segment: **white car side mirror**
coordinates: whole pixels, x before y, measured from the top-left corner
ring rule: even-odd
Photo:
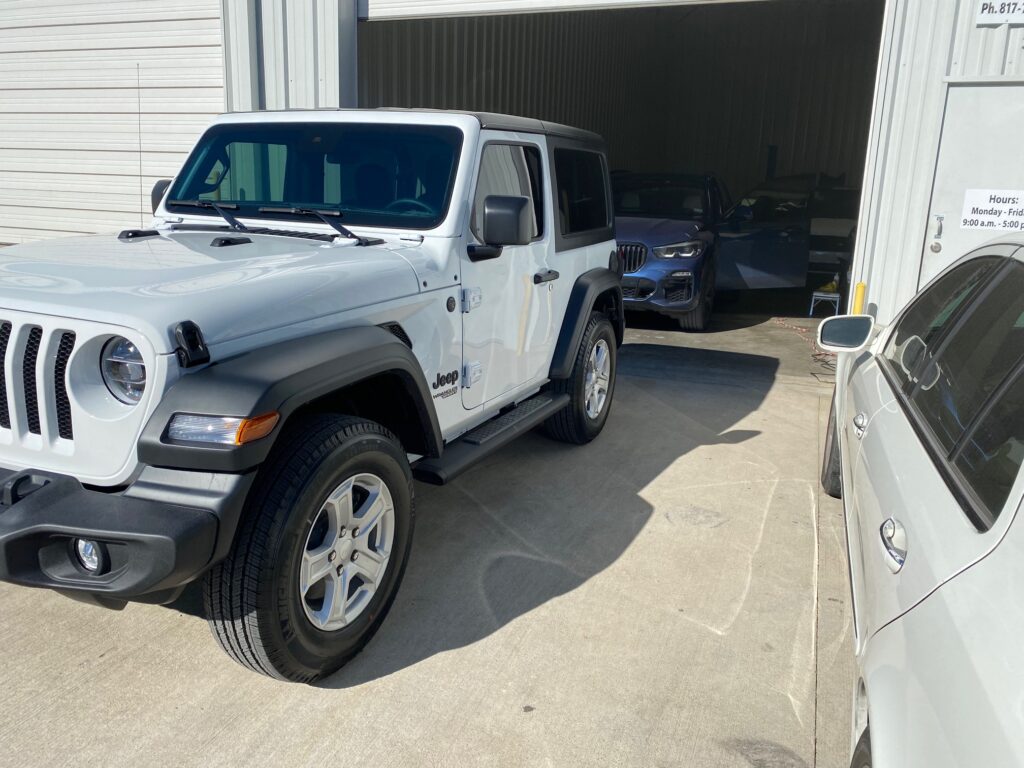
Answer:
[[[859,352],[867,347],[874,325],[874,318],[869,315],[843,315],[827,318],[818,327],[817,344],[820,349],[837,354],[844,352]]]

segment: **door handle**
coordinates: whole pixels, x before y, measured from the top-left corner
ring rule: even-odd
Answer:
[[[862,412],[857,414],[852,421],[855,436],[859,439],[862,438],[868,422],[866,414]]]
[[[886,563],[890,570],[895,574],[901,570],[906,560],[907,552],[907,540],[905,528],[896,518],[890,517],[883,522],[880,528],[881,540],[887,556]]]
[[[539,284],[556,280],[561,276],[558,271],[547,269],[537,273],[533,277],[534,284]]]

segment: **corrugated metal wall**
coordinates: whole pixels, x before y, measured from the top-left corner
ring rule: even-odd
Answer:
[[[245,111],[263,109],[329,108],[356,105],[355,91],[357,0],[222,0],[224,25],[228,111]]]
[[[224,107],[221,24],[218,0],[177,0],[171,4],[132,0],[77,0],[0,0],[0,242],[8,243],[67,234],[108,231],[139,224],[149,216],[149,190],[156,179],[173,175],[202,128]]]
[[[609,142],[614,168],[717,171],[737,193],[763,179],[770,145],[778,146],[778,175],[811,172],[845,173],[852,184],[860,184],[876,70],[883,0],[781,0],[759,3],[363,23],[359,31],[360,102],[364,106],[414,106],[502,111],[568,123],[600,132]]]
[[[889,0],[884,19],[881,55],[855,261],[855,279],[867,282],[868,308],[883,322],[888,322],[921,287],[923,257],[929,242],[929,211],[934,191],[936,165],[945,119],[947,93],[950,86],[963,87],[973,83],[988,87],[1024,82],[1024,28],[1009,25],[977,26],[978,3],[955,0]],[[1017,164],[1024,179],[1024,154],[1011,148],[994,148],[1005,154],[1006,162]],[[990,237],[988,232],[978,231],[978,245]]]

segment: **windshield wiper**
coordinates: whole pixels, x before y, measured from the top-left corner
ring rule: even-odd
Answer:
[[[223,218],[230,226],[233,230],[241,232],[247,232],[251,231],[226,209],[230,208],[236,210],[240,207],[236,204],[218,203],[213,201],[196,199],[197,200],[174,200],[168,201],[168,205],[173,205],[213,210]]]
[[[344,237],[355,240],[361,246],[376,244],[384,241],[370,239],[357,235],[337,221],[332,221],[329,217],[342,218],[342,212],[334,210],[320,210],[309,208],[287,206],[283,207],[260,207],[257,212],[262,213],[302,215],[313,216],[319,219]]]

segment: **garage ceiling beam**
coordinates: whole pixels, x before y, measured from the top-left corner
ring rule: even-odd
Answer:
[[[762,2],[767,0],[557,0],[442,0],[426,3],[421,0],[368,0],[365,17],[371,20],[404,19],[548,12],[617,9],[666,6],[719,4],[745,2]]]

